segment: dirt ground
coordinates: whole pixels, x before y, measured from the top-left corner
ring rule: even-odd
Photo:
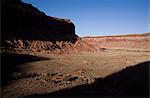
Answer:
[[[131,50],[111,49],[107,49],[102,52],[83,52],[75,54],[61,54],[63,55],[55,54],[51,54],[44,52],[39,52],[31,53],[23,52],[18,53],[20,54],[5,53],[1,53],[2,57],[2,88],[1,86],[2,97],[20,97],[32,95],[36,94],[40,95],[41,94],[45,94],[54,92],[65,89],[71,88],[77,86],[77,85],[90,84],[95,82],[97,78],[103,78],[119,71],[126,68],[126,67],[133,66],[140,63],[148,61],[150,61],[150,53],[149,51],[139,50]]]

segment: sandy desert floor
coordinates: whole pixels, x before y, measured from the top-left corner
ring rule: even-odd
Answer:
[[[11,97],[32,96],[36,96],[45,94],[49,94],[62,90],[67,89],[65,88],[70,89],[79,85],[92,84],[100,78],[104,78],[112,74],[120,71],[125,68],[130,66],[134,66],[140,63],[150,61],[150,53],[149,51],[139,50],[131,50],[107,49],[102,52],[83,52],[76,54],[64,54],[60,55],[56,54],[51,54],[44,52],[36,52],[31,53],[23,52],[18,53],[20,54],[5,53],[1,52],[2,60],[2,87],[1,89],[2,97]],[[146,63],[150,65],[150,62]]]

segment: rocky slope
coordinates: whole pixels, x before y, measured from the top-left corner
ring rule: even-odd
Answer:
[[[48,16],[34,7],[30,4],[23,3],[22,1],[18,0],[3,0],[2,3],[2,33],[1,31],[2,41],[1,46],[7,49],[10,49],[36,51],[47,50],[52,51],[56,50],[61,51],[74,51],[72,50],[78,51],[87,50],[94,51],[94,48],[89,45],[85,42],[80,40],[79,38],[75,33],[75,27],[73,23],[68,19],[64,19]]]
[[[146,33],[144,34],[137,34],[125,35],[111,36],[107,36],[91,37],[83,37],[82,39],[89,44],[90,44],[97,48],[98,49],[105,48],[120,49],[143,49],[150,50],[150,33]]]

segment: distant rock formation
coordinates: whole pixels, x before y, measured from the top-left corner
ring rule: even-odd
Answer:
[[[83,40],[87,43],[91,45],[92,45],[98,49],[100,48],[101,50],[101,48],[116,49],[141,49],[150,50],[150,33],[147,33],[143,34],[134,34],[126,35],[110,36],[102,36],[92,37],[86,36],[88,37],[83,37],[82,40]]]

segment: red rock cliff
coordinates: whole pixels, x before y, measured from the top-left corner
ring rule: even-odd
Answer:
[[[77,36],[75,33],[75,27],[73,23],[68,19],[63,19],[51,17],[46,15],[42,12],[37,9],[30,4],[23,3],[22,1],[18,0],[3,0],[2,3],[2,37],[4,40],[7,39],[11,39],[15,38],[15,39],[34,40],[41,40],[60,41],[60,40],[67,41],[72,41],[76,40]]]
[[[94,46],[97,50],[102,48],[119,49],[143,49],[150,50],[150,33],[146,33],[148,34],[134,34],[128,35],[112,36],[107,36],[91,37],[85,37],[81,39],[83,40],[89,44]]]
[[[2,42],[1,46],[7,49],[9,49],[14,50],[14,49],[18,50],[37,51],[41,51],[45,50],[52,51],[70,52],[87,51],[94,51],[94,48],[90,45],[78,38],[78,37],[75,33],[75,27],[73,23],[68,19],[64,19],[48,16],[34,7],[30,4],[23,3],[22,1],[18,0],[3,0],[2,3],[2,30],[1,34],[2,38]]]

